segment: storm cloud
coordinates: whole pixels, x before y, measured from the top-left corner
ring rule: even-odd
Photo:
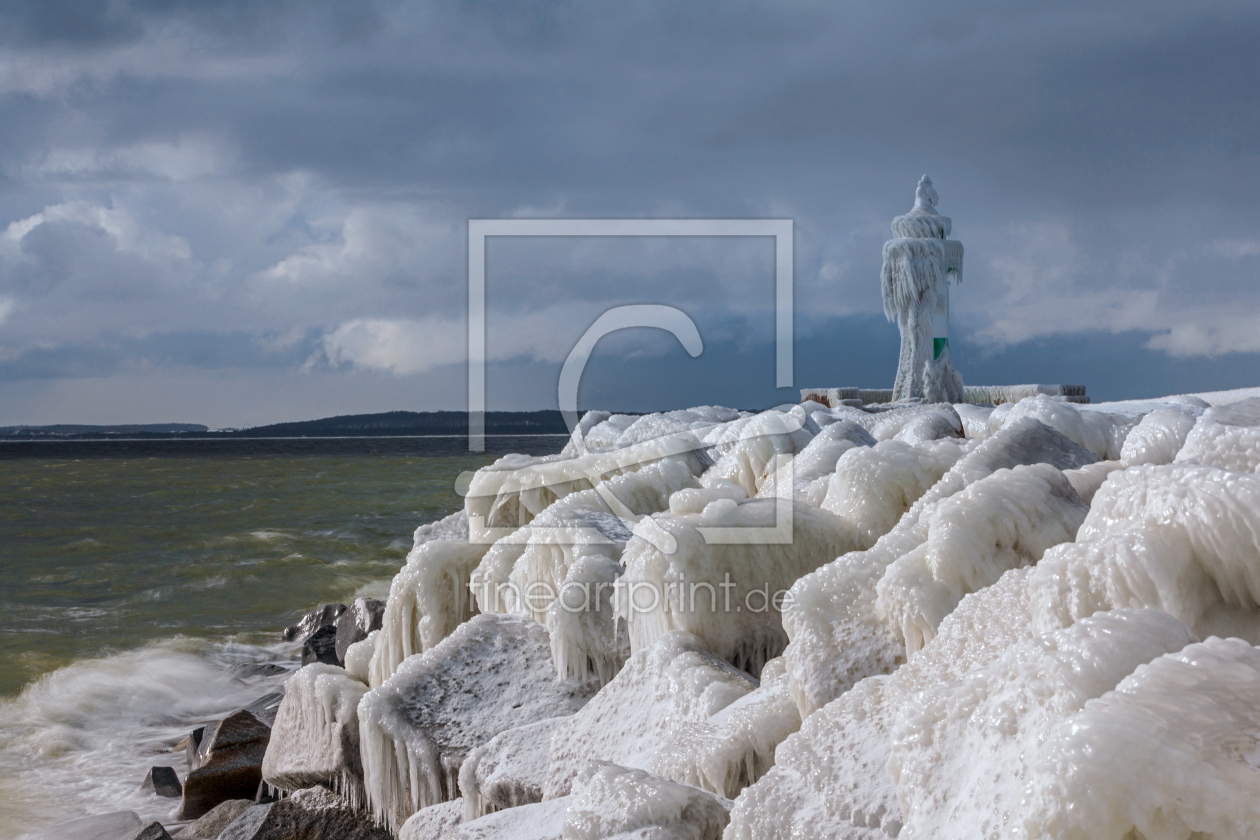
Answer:
[[[465,406],[467,220],[475,218],[604,217],[793,218],[795,227],[796,385],[888,386],[895,366],[897,331],[883,320],[878,288],[880,249],[892,217],[909,209],[918,176],[930,173],[966,251],[966,276],[952,299],[955,362],[969,383],[1084,382],[1096,399],[1253,385],[1260,381],[1260,105],[1260,7],[1250,2],[1045,3],[425,3],[67,2],[0,4],[0,423],[182,421],[234,426],[342,413]],[[487,253],[489,408],[554,408],[557,371],[573,342],[608,307],[628,303],[674,304],[695,319],[707,346],[694,360],[668,334],[638,330],[601,341],[583,380],[581,406],[636,410],[715,402],[750,408],[794,399],[794,390],[774,388],[773,249],[768,240],[491,240]]]

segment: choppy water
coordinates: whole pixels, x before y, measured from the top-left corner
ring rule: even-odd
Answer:
[[[163,756],[192,726],[246,704],[283,681],[283,675],[259,676],[250,665],[268,661],[290,665],[294,648],[278,643],[279,630],[312,606],[365,594],[383,595],[410,547],[413,528],[461,507],[453,488],[456,474],[492,461],[495,455],[431,454],[458,446],[411,439],[290,445],[269,442],[214,449],[173,447],[163,442],[128,448],[116,444],[0,451],[0,838],[14,838],[35,827],[111,810],[133,809],[152,819],[170,819],[176,803],[136,790],[149,766],[165,762],[184,772],[178,756]],[[563,439],[516,439],[497,448],[554,452]]]

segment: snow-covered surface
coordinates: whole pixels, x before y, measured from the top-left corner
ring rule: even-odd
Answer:
[[[651,838],[655,840],[720,840],[729,817],[730,802],[705,791],[657,776],[636,768],[628,768],[604,762],[590,762],[573,780],[573,791],[563,825],[563,837],[567,840],[628,840],[632,838]]]
[[[542,801],[543,790],[548,768],[548,754],[552,735],[566,717],[555,717],[501,732],[488,742],[472,751],[462,765],[459,776],[459,784],[464,804],[464,819],[469,822],[493,812]]]
[[[262,765],[263,780],[270,786],[292,793],[318,784],[331,788],[357,807],[363,802],[357,706],[369,688],[342,668],[314,662],[298,670],[285,684],[285,695],[278,710]]]
[[[347,650],[347,669],[309,665],[292,678],[267,757],[268,780],[289,787],[322,782],[348,789],[355,713],[367,802],[403,839],[782,838],[781,840],[998,837],[1174,840],[1260,836],[1260,621],[1260,388],[1247,392],[1082,405],[1043,393],[1003,405],[802,406],[753,414],[709,407],[637,417],[589,411],[562,457],[509,457],[478,473],[466,512],[418,530],[408,565],[396,578],[385,628]],[[497,540],[476,563],[459,557],[480,529]],[[364,684],[385,648],[383,682],[369,692]],[[481,607],[457,589],[482,576]],[[785,614],[757,608],[784,589]]]
[[[580,711],[562,723],[551,739],[545,798],[552,799],[568,795],[573,780],[589,760],[598,760],[647,769],[653,752],[686,723],[704,721],[758,687],[755,680],[707,651],[697,638],[681,632],[668,633],[653,646],[632,656],[620,673]]]
[[[442,840],[562,840],[563,825],[570,803],[569,796],[558,799],[493,813],[474,821],[461,823],[444,836]]]
[[[732,703],[705,721],[683,724],[653,755],[649,769],[658,774],[733,799],[746,787],[760,778],[773,766],[775,750],[782,741],[801,726],[800,714],[789,692],[784,663],[780,657],[766,664],[759,688]]]
[[[891,733],[891,758],[888,765],[902,809],[902,840],[1003,837],[1011,827],[1010,816],[1020,810],[1033,759],[1052,726],[1086,707],[1086,702],[1111,690],[1136,668],[1166,653],[1173,653],[1198,640],[1177,620],[1158,610],[1122,611],[1099,613],[1067,628],[1016,643],[985,667],[973,670],[960,681],[939,683],[906,699],[898,709]],[[1081,789],[1082,799],[1097,797],[1097,790]]]
[[[472,618],[434,648],[408,659],[385,684],[366,693],[358,708],[366,796],[374,814],[396,830],[416,810],[458,797],[457,780],[460,766],[471,751],[507,729],[579,710],[590,696],[578,683],[557,681],[550,660],[550,645],[544,625],[522,617],[485,614]]]

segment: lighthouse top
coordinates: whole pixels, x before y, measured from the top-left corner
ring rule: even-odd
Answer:
[[[914,208],[909,213],[895,218],[892,223],[892,232],[896,238],[924,239],[948,239],[951,233],[952,225],[951,219],[938,213],[936,207],[939,198],[930,178],[925,173],[920,180],[916,189]]]

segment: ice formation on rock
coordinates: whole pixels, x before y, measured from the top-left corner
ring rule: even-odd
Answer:
[[[563,825],[571,799],[567,797],[495,812],[471,822],[464,822],[443,836],[441,840],[562,840]]]
[[[1180,408],[1166,407],[1150,412],[1127,435],[1121,451],[1121,461],[1127,466],[1150,464],[1167,464],[1173,462],[1184,445],[1188,434],[1196,422],[1196,415]]]
[[[961,681],[940,683],[908,698],[898,710],[891,734],[891,759],[888,764],[903,812],[901,838],[995,838],[1007,836],[1020,809],[1032,759],[1052,726],[1086,707],[1086,702],[1111,690],[1138,667],[1163,654],[1176,652],[1198,640],[1177,620],[1157,610],[1121,611],[1099,613],[1070,627],[1014,644],[987,666],[970,672]],[[1094,799],[1098,791],[1085,788],[1081,799]]]
[[[989,416],[990,429],[995,432],[1008,424],[1027,417],[1034,418],[1054,429],[1104,460],[1120,460],[1126,436],[1137,423],[1136,418],[1093,409],[1079,410],[1074,405],[1042,395],[1011,403],[1006,403],[995,408]]]
[[[598,760],[647,769],[652,753],[685,723],[704,721],[758,687],[756,681],[706,650],[701,642],[687,633],[669,633],[651,647],[632,656],[620,673],[580,711],[563,722],[553,735],[549,751],[548,776],[543,795],[549,800],[568,795],[574,778],[589,760]]]
[[[693,475],[700,475],[712,465],[704,444],[689,430],[606,451],[590,451],[570,456],[536,456],[508,455],[477,471],[471,480],[465,500],[465,510],[469,517],[470,539],[475,542],[492,542],[497,538],[491,529],[517,529],[530,523],[532,519],[557,500],[573,493],[593,488],[613,476],[634,472],[652,464],[668,460],[683,463]]]
[[[927,540],[889,565],[876,587],[875,613],[891,628],[912,655],[933,637],[940,623],[966,595],[993,584],[1005,571],[1038,562],[1048,548],[1073,540],[1089,509],[1080,498],[1062,472],[1046,463],[999,470],[938,503],[926,516]]]
[[[1185,443],[1177,457],[1176,461],[1202,464],[1247,472],[1260,472],[1260,396],[1233,404],[1208,408],[1197,421],[1185,439]]]
[[[605,762],[590,762],[573,780],[573,791],[563,825],[563,840],[631,840],[635,838],[652,838],[656,840],[720,840],[729,818],[730,802],[705,791],[657,776],[636,768],[628,768]]]
[[[501,732],[485,744],[472,751],[462,765],[459,776],[459,785],[464,805],[464,820],[469,822],[496,811],[541,802],[548,769],[548,755],[552,734],[567,718],[555,717]]]
[[[440,840],[461,823],[463,816],[463,802],[458,799],[450,802],[445,802],[422,809],[411,816],[398,832],[398,840]]]
[[[408,657],[432,648],[476,612],[476,605],[469,590],[469,577],[490,546],[458,540],[435,539],[422,542],[409,553],[406,564],[392,581],[381,630],[375,645],[369,670],[370,684],[374,687],[383,684]]]
[[[339,667],[316,663],[301,668],[285,683],[285,694],[275,719],[262,765],[263,780],[272,787],[291,793],[320,784],[334,790],[357,808],[363,801],[357,706],[368,687]]]
[[[649,769],[662,776],[733,799],[746,787],[761,778],[774,764],[775,750],[784,739],[800,728],[800,714],[789,692],[784,662],[779,658],[767,663],[758,688],[732,703],[705,721],[684,724],[653,754]]]
[[[652,517],[652,525],[673,537],[674,551],[668,554],[645,536],[643,525],[638,526],[622,557],[626,569],[617,591],[617,614],[626,624],[633,652],[646,649],[673,629],[694,634],[712,652],[755,676],[765,662],[779,655],[787,642],[780,616],[785,591],[802,575],[857,547],[853,526],[835,515],[789,499],[753,499],[740,503],[728,498],[710,502],[701,514],[674,514]],[[776,539],[758,543],[755,528],[778,535]],[[726,528],[729,540],[709,529]]]
[[[1013,822],[1015,836],[1098,840],[1133,837],[1161,840],[1255,837],[1260,831],[1260,757],[1260,650],[1240,640],[1213,638],[1161,657],[1137,669],[1111,691],[1053,727],[1035,752],[1033,779],[1024,793],[1025,804]]]
[[[888,439],[870,448],[850,452],[841,457],[829,481],[821,507],[851,523],[857,531],[859,548],[870,548],[882,536],[890,531],[917,500],[943,476],[964,454],[963,448],[949,442],[930,443],[914,446]]]
[[[728,424],[724,431],[714,442],[715,464],[703,475],[702,484],[708,486],[718,480],[737,484],[750,497],[757,495],[759,489],[766,480],[783,462],[805,449],[819,429],[801,406],[794,406],[786,412],[773,409],[738,422]]]
[[[783,625],[791,640],[785,654],[793,694],[804,717],[809,715],[863,678],[890,671],[904,660],[905,648],[892,629],[875,613],[876,587],[891,564],[928,541],[930,512],[943,500],[999,470],[1026,464],[1046,463],[1058,469],[1076,469],[1097,461],[1096,457],[1051,428],[1031,418],[1023,418],[1008,425],[961,457],[870,550],[850,553],[800,579],[791,589],[792,598],[783,615]]]
[[[346,650],[344,667],[349,674],[366,685],[370,682],[370,666],[381,631],[375,630],[368,634],[367,638],[353,644]]]
[[[793,458],[784,464],[763,482],[757,493],[758,497],[786,496],[787,481],[792,481],[792,497],[815,507],[821,506],[828,487],[828,476],[834,472],[841,456],[851,448],[875,446],[876,441],[863,426],[852,420],[845,419],[824,424],[817,435]]]
[[[406,660],[387,682],[365,694],[358,708],[366,797],[375,816],[396,830],[417,810],[457,797],[457,777],[461,764],[471,751],[507,729],[579,710],[590,696],[578,683],[557,681],[550,661],[550,645],[545,626],[522,617],[485,614],[472,618],[434,648]]]
[[[910,213],[895,218],[891,227],[896,238],[884,244],[881,284],[885,314],[890,321],[895,320],[901,333],[901,351],[892,400],[923,398],[930,402],[965,403],[962,380],[950,363],[948,340],[948,291],[951,274],[956,282],[961,282],[963,248],[961,243],[947,238],[951,231],[951,220],[936,211],[937,194],[930,179],[924,174],[916,189],[915,205]]]

